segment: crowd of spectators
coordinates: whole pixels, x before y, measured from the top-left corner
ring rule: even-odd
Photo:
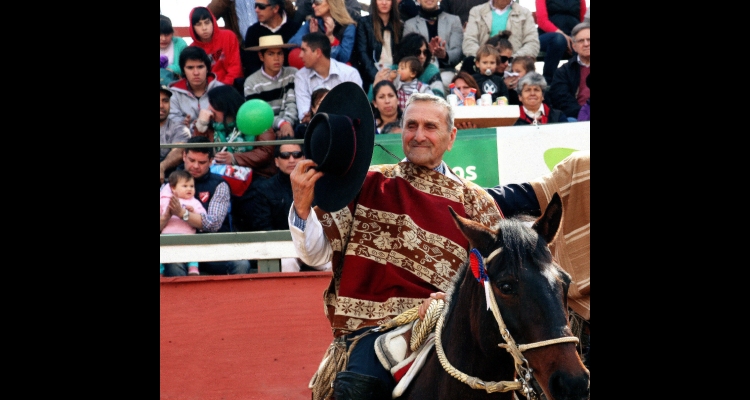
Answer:
[[[261,211],[272,218],[289,199],[289,193],[268,194],[269,188],[284,186],[286,192],[290,165],[304,155],[302,146],[288,144],[280,146],[252,146],[253,140],[302,139],[307,125],[326,93],[341,82],[356,82],[368,95],[376,122],[376,134],[399,133],[403,106],[412,93],[430,93],[445,98],[452,83],[456,90],[477,89],[477,94],[490,93],[494,102],[502,95],[521,110],[518,125],[590,120],[590,12],[584,0],[536,1],[536,15],[514,0],[373,0],[365,17],[357,0],[301,0],[296,7],[288,0],[255,0],[251,2],[213,0],[205,7],[194,7],[187,16],[160,16],[160,144],[199,141],[207,143],[250,142],[246,147],[223,146],[217,147],[160,149],[160,193],[164,201],[159,220],[183,223],[185,233],[219,232],[288,229],[270,220],[258,221],[253,217]],[[234,134],[238,109],[244,102],[260,98],[271,106],[274,116],[271,128],[254,138]],[[222,179],[208,179],[211,165],[251,168],[250,184],[238,194],[236,188],[224,187]],[[182,207],[187,189],[165,202],[176,183],[169,184],[170,173],[185,170],[193,177],[193,193],[204,207]],[[251,266],[247,260],[199,264],[200,273],[247,273]],[[192,265],[164,265],[164,276],[197,274]],[[326,269],[322,266],[304,266],[297,260],[287,260],[285,270]],[[173,25],[189,27],[191,44],[174,34]],[[253,199],[263,198],[269,209],[259,211]],[[544,59],[543,71],[536,72],[534,64],[538,56]],[[224,27],[218,26],[217,19],[224,19]],[[178,183],[187,181],[184,173]]]

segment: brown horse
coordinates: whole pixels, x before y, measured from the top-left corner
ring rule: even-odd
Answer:
[[[549,400],[579,400],[589,398],[590,374],[583,364],[576,349],[577,340],[571,332],[566,301],[571,277],[555,263],[548,248],[556,236],[562,217],[562,203],[557,192],[540,218],[526,222],[515,218],[503,220],[497,232],[459,216],[451,209],[456,224],[470,243],[475,259],[463,265],[456,276],[453,289],[446,293],[446,306],[439,320],[435,348],[431,351],[422,368],[399,399],[512,399],[514,390],[518,390],[518,399],[545,397]],[[492,293],[485,293],[485,285],[479,282],[482,268],[471,268],[483,263]],[[497,305],[488,309],[486,297]]]

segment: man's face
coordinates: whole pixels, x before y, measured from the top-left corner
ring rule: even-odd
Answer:
[[[304,66],[309,69],[312,69],[319,57],[318,52],[311,49],[306,42],[303,41],[300,47],[300,57],[302,58]]]
[[[493,6],[499,9],[503,9],[509,5],[510,4],[512,0],[494,0],[493,2]]]
[[[170,96],[163,91],[160,91],[160,122],[164,122],[167,118],[170,110]]]
[[[447,109],[437,104],[427,101],[417,101],[410,104],[404,112],[403,119],[402,145],[405,156],[413,163],[429,168],[434,168],[439,165],[445,152],[451,149],[455,140],[457,129],[448,130],[446,119]]]
[[[255,0],[255,11],[259,22],[264,24],[268,24],[272,20],[274,15],[277,11],[279,6],[270,6],[270,0]],[[264,5],[266,9],[261,9]]]
[[[438,0],[421,0],[420,3],[422,9],[428,11],[436,10],[438,6]]]
[[[184,73],[191,87],[201,87],[206,84],[207,78],[207,67],[203,61],[197,60],[187,60],[184,67]]]
[[[590,58],[590,29],[581,29],[573,39],[573,48],[581,57],[586,59]]]
[[[208,154],[187,149],[183,153],[184,168],[195,178],[199,178],[208,173],[210,166],[210,159]]]
[[[275,163],[281,172],[285,174],[290,175],[296,166],[298,162],[305,159],[305,156],[301,154],[301,146],[297,144],[285,144],[280,147],[280,155],[275,158]],[[281,156],[289,156],[285,159]],[[300,157],[295,157],[296,154]]]
[[[193,26],[197,35],[198,39],[204,42],[210,41],[213,34],[213,22],[209,19],[203,19],[193,25]]]
[[[260,51],[259,54],[260,59],[263,64],[265,72],[271,76],[275,76],[281,69],[283,65],[284,59],[284,51],[280,48],[272,48],[265,50],[265,52]]]

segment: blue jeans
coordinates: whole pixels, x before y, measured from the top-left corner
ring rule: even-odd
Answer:
[[[555,72],[567,49],[567,41],[564,35],[555,32],[553,33],[544,33],[539,36],[540,50],[545,52],[544,60],[543,75],[547,83],[548,87],[551,83]]]
[[[202,262],[199,263],[199,270],[201,274],[212,275],[241,274],[247,274],[250,270],[250,261],[246,260],[234,260],[232,261]],[[187,276],[187,263],[164,263],[164,277],[181,276]]]
[[[380,332],[367,335],[360,339],[349,357],[346,371],[348,371],[379,378],[392,391],[395,387],[397,383],[389,370],[385,369],[379,360],[375,352],[374,345],[376,339],[381,335],[388,332]],[[345,336],[348,338],[353,338],[375,327],[366,327]],[[347,340],[347,351],[352,343]]]

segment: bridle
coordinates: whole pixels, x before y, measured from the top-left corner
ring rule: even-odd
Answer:
[[[533,378],[533,369],[529,366],[528,361],[522,354],[526,350],[562,343],[573,342],[578,343],[579,339],[574,336],[569,336],[546,340],[528,344],[517,345],[507,328],[503,320],[497,305],[494,294],[486,280],[485,289],[489,306],[498,325],[500,334],[506,343],[498,343],[499,347],[504,348],[513,356],[515,369],[519,378],[513,381],[487,382],[475,377],[471,377],[452,366],[445,356],[442,344],[441,337],[447,311],[446,300],[432,301],[428,309],[428,316],[435,305],[433,312],[440,312],[435,331],[435,348],[442,367],[452,376],[474,389],[483,389],[488,393],[514,391],[519,391],[530,400],[534,400],[538,398],[536,393],[530,384]],[[502,251],[502,246],[494,251],[483,261],[485,266],[498,254]]]

